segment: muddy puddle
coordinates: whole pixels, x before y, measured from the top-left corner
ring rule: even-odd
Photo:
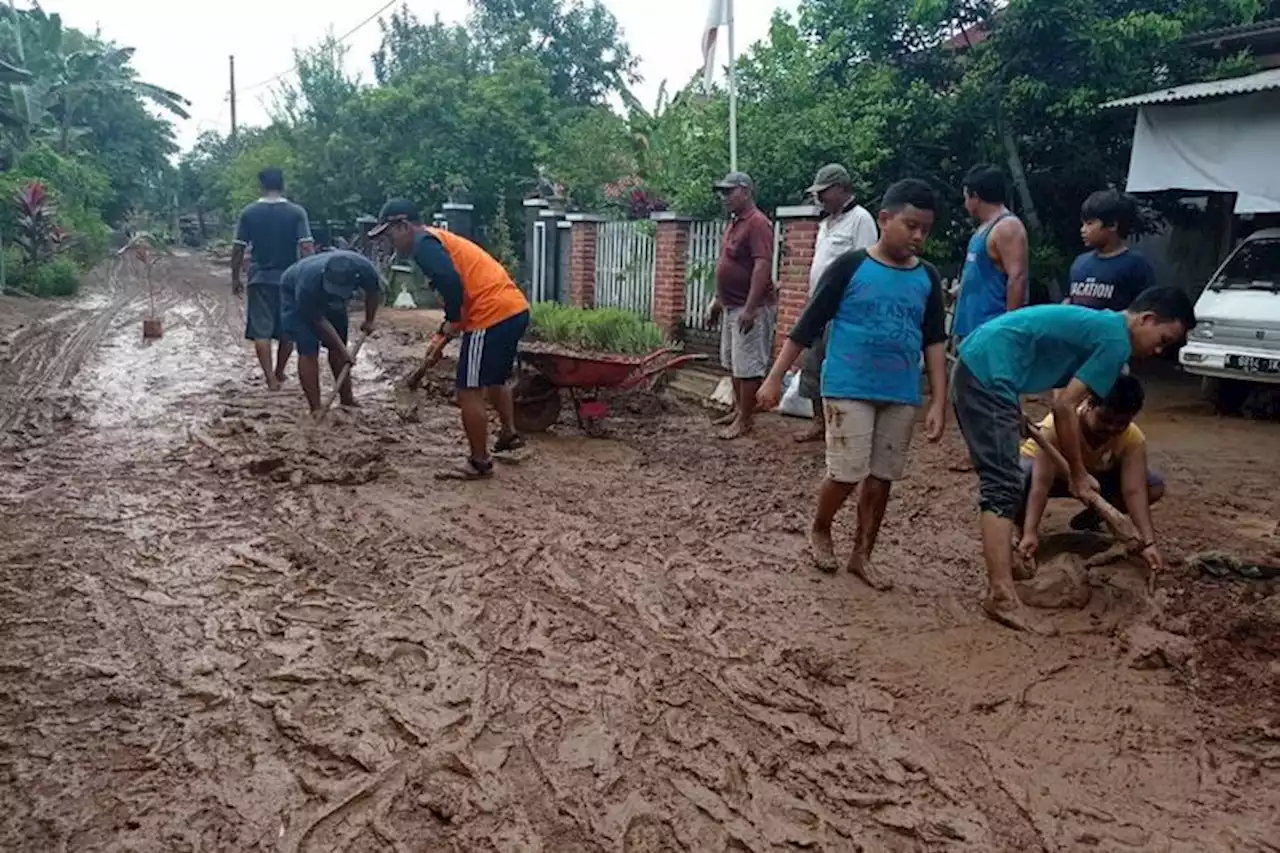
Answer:
[[[391,385],[420,352],[431,324],[391,314],[359,359],[355,389],[362,406],[309,429],[296,383],[274,395],[259,385],[223,271],[197,258],[175,258],[163,278],[164,339],[143,345],[139,281],[104,275],[99,295],[24,337],[2,368],[40,394],[73,394],[74,411],[0,457],[0,848],[18,851],[790,851],[1275,851],[1280,800],[1280,715],[1275,583],[1206,576],[1182,561],[1212,547],[1267,561],[1274,550],[1276,434],[1263,425],[1143,415],[1170,495],[1155,511],[1173,566],[1149,600],[1140,568],[1121,564],[1086,572],[1046,616],[1062,631],[1057,638],[1021,637],[991,626],[975,605],[981,581],[972,474],[951,464],[964,452],[954,431],[937,447],[918,442],[906,479],[896,486],[877,553],[899,589],[877,595],[845,573],[830,578],[810,570],[803,542],[822,453],[789,440],[800,424],[763,418],[758,436],[730,446],[716,440],[703,412],[680,401],[642,396],[613,400],[606,439],[584,438],[569,415],[489,483],[438,483],[433,473],[460,460],[462,441],[447,365],[432,376],[410,419]],[[1046,524],[1061,535],[1072,508],[1054,505]],[[1232,437],[1217,455],[1204,452],[1215,430]],[[1078,551],[1093,545],[1046,534],[1043,541]],[[846,550],[853,534],[842,518],[836,540]]]

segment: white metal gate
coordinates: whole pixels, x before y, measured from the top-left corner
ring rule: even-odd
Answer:
[[[707,309],[715,294],[715,270],[727,224],[726,220],[694,221],[690,227],[686,268],[684,326],[691,329],[707,329]]]
[[[647,222],[608,222],[599,224],[596,247],[595,278],[595,306],[600,307],[615,307],[630,310],[647,318],[651,316],[655,278],[656,241],[652,224]]]

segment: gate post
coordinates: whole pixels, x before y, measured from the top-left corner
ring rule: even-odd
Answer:
[[[565,216],[570,225],[569,303],[581,307],[595,307],[595,273],[597,242],[599,226],[604,220],[603,216],[581,213],[572,213]]]
[[[781,226],[779,244],[775,249],[778,262],[779,315],[773,353],[777,355],[790,331],[809,301],[809,271],[813,261],[821,209],[815,206],[803,205],[776,208],[775,217]]]
[[[523,237],[524,249],[522,256],[519,273],[520,283],[526,293],[532,296],[532,288],[534,280],[533,267],[533,260],[535,252],[535,225],[541,212],[549,207],[549,203],[545,199],[539,198],[530,198],[523,201]]]
[[[690,230],[692,219],[667,211],[652,213],[650,218],[655,222],[655,273],[652,315],[653,322],[670,338],[677,338],[683,325],[686,298],[685,294]]]
[[[442,207],[442,215],[446,223],[446,230],[470,240],[475,240],[474,205],[468,203],[446,202]]]
[[[560,301],[558,277],[558,241],[561,235],[558,224],[563,214],[555,209],[543,209],[538,214],[538,221],[534,226],[535,232],[536,250],[532,259],[537,265],[533,272],[534,289],[529,294],[538,301]]]

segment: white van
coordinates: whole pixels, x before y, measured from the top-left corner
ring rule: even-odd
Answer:
[[[1197,324],[1179,355],[1179,361],[1186,372],[1204,377],[1206,393],[1223,414],[1237,414],[1255,384],[1280,385],[1280,228],[1266,228],[1253,233],[1238,246],[1210,280],[1195,306]]]

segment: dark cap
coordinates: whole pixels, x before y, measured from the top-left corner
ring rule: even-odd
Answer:
[[[740,187],[745,188],[749,191],[754,191],[754,183],[749,175],[744,172],[736,171],[730,173],[723,179],[715,184],[715,189],[722,191],[728,191]]]
[[[368,236],[372,238],[380,236],[390,225],[399,222],[418,224],[422,222],[421,215],[416,205],[406,199],[399,198],[390,200],[384,204],[379,215],[378,224],[368,232]]]
[[[330,253],[324,268],[324,280],[329,291],[344,294],[361,289],[368,291],[377,289],[380,283],[377,269],[364,255],[348,250],[337,250]]]
[[[833,186],[842,186],[848,188],[852,186],[851,176],[845,167],[839,164],[828,164],[819,169],[811,186],[807,189],[806,194],[816,195]]]

